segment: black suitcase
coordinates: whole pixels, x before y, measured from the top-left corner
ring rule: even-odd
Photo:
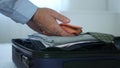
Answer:
[[[40,42],[35,40],[29,39],[13,39],[12,42],[12,55],[13,61],[16,65],[19,68],[120,68],[120,53],[119,49],[120,43],[120,38],[118,37],[113,39],[114,43],[106,43],[102,41],[92,42],[83,43],[72,46],[74,47],[66,48],[51,47],[45,48],[44,45]],[[35,47],[38,45],[40,45],[40,47]],[[81,46],[83,47],[78,47]]]

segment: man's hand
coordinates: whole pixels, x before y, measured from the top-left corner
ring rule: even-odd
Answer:
[[[56,20],[58,20],[62,22],[63,23],[68,23],[71,21],[66,17],[51,9],[47,8],[39,8],[36,12],[31,20],[27,23],[29,27],[30,27],[34,30],[38,32],[46,35],[57,36],[72,36],[72,34],[70,34],[63,30],[59,25]]]

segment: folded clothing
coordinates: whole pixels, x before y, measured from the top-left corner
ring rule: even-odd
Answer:
[[[29,35],[29,39],[37,40],[41,42],[46,46],[44,47],[61,47],[70,46],[74,44],[84,43],[88,42],[92,42],[90,41],[94,42],[99,41],[97,39],[92,36],[88,34],[86,34],[82,33],[84,34],[80,34],[76,36],[69,36],[71,37],[65,36],[66,37],[60,36],[47,36],[42,34],[34,33],[36,34]]]
[[[114,37],[113,35],[109,34],[102,33],[98,32],[88,32],[86,33],[91,35],[100,41],[107,43],[113,43]]]
[[[61,28],[62,28],[67,32],[71,34],[78,35],[82,32],[82,28],[81,27],[68,24],[66,24],[62,23],[61,25],[60,23]]]

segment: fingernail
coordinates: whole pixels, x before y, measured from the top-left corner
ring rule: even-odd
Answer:
[[[71,21],[68,19],[66,19],[65,22],[68,23]]]

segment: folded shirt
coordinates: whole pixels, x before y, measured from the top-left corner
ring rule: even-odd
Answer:
[[[97,41],[96,38],[95,38],[92,36],[88,34],[83,34],[85,33],[81,34],[80,34],[76,36],[72,36],[68,37],[67,35],[67,37],[59,36],[47,36],[42,34],[34,33],[36,34],[29,35],[29,39],[31,39],[36,40],[42,42],[45,46],[46,47],[63,47],[70,46],[74,44],[82,43],[91,42],[91,41],[96,42]]]
[[[78,35],[82,32],[82,27],[76,26],[70,24],[66,24],[62,23],[61,25],[60,23],[61,28],[62,28],[67,32],[71,34]]]

